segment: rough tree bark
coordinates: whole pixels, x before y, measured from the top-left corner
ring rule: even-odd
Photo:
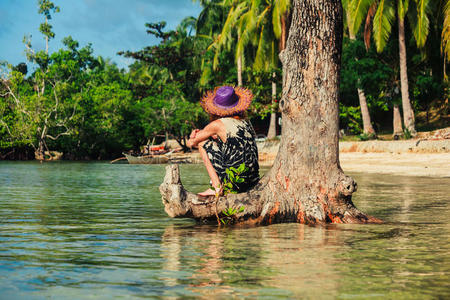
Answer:
[[[414,114],[409,97],[409,92],[407,70],[407,58],[405,39],[404,18],[398,17],[399,37],[399,50],[400,68],[401,90],[402,97],[403,119],[405,128],[414,136],[417,134],[415,127],[415,119]]]
[[[338,120],[339,82],[342,36],[342,7],[340,1],[332,0],[294,0],[293,15],[286,48],[280,55],[283,66],[283,91],[280,107],[283,118],[282,136],[278,154],[271,169],[254,189],[246,193],[231,195],[217,199],[212,198],[202,202],[195,194],[187,192],[181,184],[178,167],[172,164],[166,168],[166,175],[160,189],[166,212],[173,217],[189,217],[197,219],[215,219],[215,213],[231,207],[236,208],[245,207],[244,211],[236,215],[238,223],[267,224],[286,222],[295,222],[311,224],[331,222],[338,223],[364,223],[381,221],[361,212],[352,204],[351,195],[356,189],[356,184],[353,179],[345,175],[340,167],[338,153]]]

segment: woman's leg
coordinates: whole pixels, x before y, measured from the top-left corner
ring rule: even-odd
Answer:
[[[202,142],[198,144],[199,153],[200,153],[202,159],[212,183],[212,185],[216,190],[220,188],[221,183],[216,171],[215,170],[210,160],[206,151],[203,146],[205,142]],[[209,189],[201,193],[198,195],[205,196],[215,195],[216,191]]]

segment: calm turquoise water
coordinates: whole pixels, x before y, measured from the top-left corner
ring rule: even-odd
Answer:
[[[168,218],[164,212],[158,189],[163,177],[164,166],[97,163],[64,163],[0,162],[0,299],[66,299],[123,297],[128,298],[236,298],[367,299],[442,299],[450,297],[450,178],[430,178],[359,174],[351,174],[358,182],[359,190],[354,196],[354,202],[361,209],[386,221],[384,225],[337,225],[310,227],[297,224],[282,224],[256,228],[235,229],[196,224],[190,220]],[[200,165],[182,165],[182,182],[193,192],[206,188],[207,176]]]

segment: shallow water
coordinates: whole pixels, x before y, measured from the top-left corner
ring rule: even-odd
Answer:
[[[164,166],[97,163],[70,163],[0,162],[0,299],[97,298],[125,297],[130,298],[178,298],[182,297],[205,298],[267,298],[338,299],[396,298],[433,299],[450,297],[450,183],[450,178],[405,177],[367,174],[350,174],[357,180],[359,189],[353,198],[358,208],[387,222],[382,225],[334,225],[313,227],[296,224],[281,224],[257,228],[235,229],[196,224],[190,220],[168,218],[164,212],[158,188],[163,176]],[[191,192],[206,189],[207,175],[199,165],[182,165],[182,181]]]

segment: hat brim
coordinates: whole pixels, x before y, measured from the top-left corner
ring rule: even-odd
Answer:
[[[223,117],[228,116],[232,116],[243,112],[247,110],[250,105],[253,98],[253,95],[251,91],[245,88],[241,87],[234,87],[235,94],[238,96],[238,102],[235,106],[227,108],[218,106],[214,103],[214,99],[217,91],[220,87],[216,87],[214,90],[206,92],[204,96],[201,99],[200,103],[204,110],[208,113],[212,115],[221,116]]]

